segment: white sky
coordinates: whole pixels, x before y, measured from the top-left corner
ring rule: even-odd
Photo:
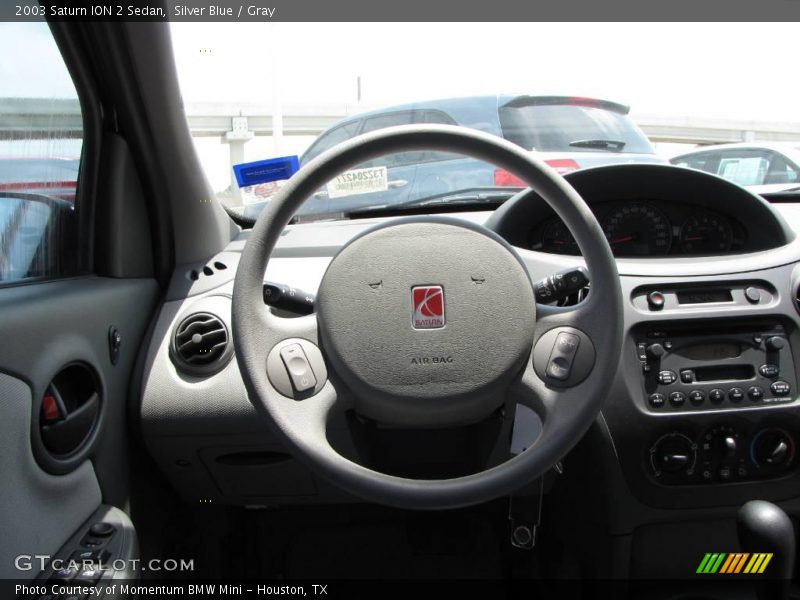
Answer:
[[[273,102],[275,87],[282,103],[345,103],[357,109],[357,77],[361,76],[362,104],[367,108],[430,98],[501,93],[584,95],[618,101],[632,106],[633,114],[728,118],[740,120],[800,121],[797,99],[800,88],[795,72],[800,23],[747,24],[615,23],[428,24],[424,23],[302,23],[214,24],[172,23],[171,30],[184,101]],[[211,139],[195,142],[214,189],[223,189],[229,178],[226,147]],[[246,160],[257,160],[276,153],[269,139],[257,138],[245,146]],[[313,138],[284,138],[280,154],[301,153]],[[660,144],[659,151],[669,156],[686,148]]]
[[[371,105],[447,96],[522,92],[595,96],[630,104],[637,113],[704,116],[762,120],[798,120],[797,41],[800,37],[800,23],[743,24],[603,23],[443,24],[394,23],[334,24],[305,23],[223,24],[175,23],[171,25],[181,85],[186,101],[271,101],[273,76],[271,54],[275,50],[280,94],[284,101],[356,102],[356,76],[362,76],[362,101]]]
[[[528,24],[308,23],[174,23],[170,26],[184,101],[272,102],[275,80],[283,103],[356,103],[356,77],[362,78],[362,104],[371,107],[436,97],[504,93],[587,95],[631,104],[633,114],[729,118],[741,120],[799,121],[797,62],[798,23],[713,23],[709,24],[655,23],[532,23]],[[42,23],[0,23],[0,96],[59,97],[75,95],[47,28]],[[214,138],[197,141],[198,152],[215,189],[225,188],[229,175],[227,147]],[[268,140],[258,139],[246,145],[246,160],[263,158],[273,151]],[[301,153],[311,138],[285,138],[284,153]]]

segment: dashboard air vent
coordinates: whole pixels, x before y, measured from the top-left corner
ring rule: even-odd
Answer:
[[[189,315],[182,319],[173,332],[172,354],[174,360],[181,370],[195,374],[209,375],[222,368],[228,361],[232,353],[232,346],[228,330],[224,322],[218,317],[210,313],[198,312]]]
[[[795,307],[798,312],[800,312],[800,285],[796,285],[794,291],[794,301]]]

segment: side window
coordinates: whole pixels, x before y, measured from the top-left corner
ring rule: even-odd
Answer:
[[[787,184],[800,182],[800,172],[796,165],[790,164],[790,162],[779,154],[774,154],[771,159],[768,172],[765,180],[765,184]]]
[[[0,28],[0,81],[4,82],[0,104],[0,283],[43,277],[48,278],[72,275],[77,272],[78,247],[76,214],[77,186],[83,135],[81,109],[73,82],[46,23],[1,23]]]
[[[365,119],[362,133],[366,133],[372,131],[389,127],[403,125],[412,123],[413,111],[401,111],[373,116]]]
[[[415,110],[399,111],[374,116],[366,119],[362,131],[364,133],[389,127],[412,124],[444,124],[455,125],[456,123],[451,117],[442,111],[430,109],[413,109]],[[455,156],[446,153],[427,151],[420,151],[416,152],[406,152],[385,156],[370,162],[370,166],[384,165],[392,167],[408,166],[448,159]]]
[[[760,151],[748,150],[730,151],[722,153],[717,170],[717,175],[743,186],[764,184],[769,164],[767,156]]]
[[[711,173],[717,172],[715,168],[720,154],[712,152],[706,152],[699,154],[684,157],[679,159],[675,164],[679,166],[705,171]]]
[[[390,127],[402,125],[407,125],[413,122],[414,111],[408,110],[382,114],[377,115],[366,118],[361,133],[366,133]],[[413,165],[419,162],[420,152],[404,152],[379,157],[364,164],[365,167],[384,166],[391,168]]]
[[[308,162],[323,152],[342,142],[355,136],[357,132],[360,121],[356,120],[341,125],[329,131],[316,140],[303,157],[302,162],[304,164]]]

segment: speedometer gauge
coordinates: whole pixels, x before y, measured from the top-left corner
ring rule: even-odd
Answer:
[[[534,249],[540,249],[544,252],[562,254],[578,254],[578,249],[576,241],[564,223],[559,219],[555,219],[548,224],[543,230],[541,235],[540,248],[531,248]]]
[[[682,250],[688,254],[711,254],[730,251],[733,240],[733,231],[730,223],[725,217],[709,213],[696,213],[688,218],[681,228],[680,241]]]
[[[672,228],[665,215],[659,210],[649,204],[629,204],[616,209],[607,215],[603,227],[604,231],[614,254],[620,256],[644,256],[666,254],[670,249],[672,242]]]

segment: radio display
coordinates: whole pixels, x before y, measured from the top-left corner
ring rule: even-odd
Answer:
[[[747,380],[752,378],[756,372],[752,365],[736,365],[734,366],[717,366],[701,367],[694,369],[696,382],[707,382],[733,380]]]
[[[732,294],[730,289],[706,289],[704,290],[679,290],[675,293],[679,304],[701,304],[708,303],[733,302]]]
[[[740,356],[742,349],[740,343],[728,342],[718,342],[714,343],[703,343],[686,346],[676,350],[676,353],[688,359],[700,361],[728,359]]]

